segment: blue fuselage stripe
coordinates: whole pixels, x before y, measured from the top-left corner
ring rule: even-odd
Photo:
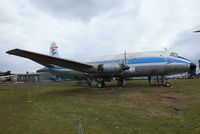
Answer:
[[[162,62],[166,62],[166,58],[140,58],[136,59],[136,64],[145,63],[155,63]]]
[[[179,59],[170,58],[154,57],[148,57],[146,58],[141,58],[129,59],[127,60],[127,64],[137,64],[152,63],[159,63],[163,62],[174,63],[174,62],[179,63],[183,63],[188,64],[190,63]],[[105,61],[93,62],[88,62],[88,64],[96,64],[111,63],[124,63],[124,60],[122,59],[120,60]],[[169,62],[168,60],[169,58]]]
[[[184,60],[171,58],[170,56],[170,58],[162,57],[144,57],[146,58],[141,58],[127,59],[127,64],[138,64],[153,63],[161,63],[166,62],[167,64],[176,63],[181,63],[190,64],[189,60],[188,62]],[[86,63],[89,64],[97,64],[112,63],[122,63],[123,65],[124,61],[123,59],[119,60],[106,61],[90,62]],[[59,66],[56,66],[51,69],[63,69],[63,68]]]

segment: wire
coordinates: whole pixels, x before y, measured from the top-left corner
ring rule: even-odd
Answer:
[[[64,120],[68,120],[77,121],[78,127],[78,132],[80,128],[81,131],[81,134],[83,134],[82,124],[81,123],[80,119],[71,118],[67,118],[57,115],[50,113],[48,114],[50,114],[52,118],[60,119]],[[44,113],[48,113],[47,111],[42,108],[39,104],[35,103],[33,103],[40,111]],[[31,90],[28,89],[28,96],[29,94],[28,98],[31,100],[33,100],[33,102],[37,102],[36,101],[31,94]],[[37,83],[36,85],[35,89],[37,87]]]

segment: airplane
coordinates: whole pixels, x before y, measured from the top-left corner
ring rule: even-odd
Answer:
[[[0,76],[0,81],[4,82],[9,81],[11,81],[12,77],[14,77],[14,75],[7,75],[5,76]]]
[[[149,84],[151,84],[151,76],[161,76],[162,85],[167,87],[172,86],[170,82],[163,83],[164,76],[169,75],[177,74],[187,72],[196,69],[196,65],[189,60],[185,58],[178,55],[177,53],[166,50],[162,51],[157,51],[139,52],[119,54],[88,58],[81,61],[77,61],[73,60],[60,58],[57,51],[57,47],[54,41],[53,43],[52,41],[50,49],[50,55],[47,55],[20,49],[13,49],[6,52],[11,55],[14,55],[22,57],[27,58],[40,64],[46,67],[50,70],[65,72],[73,74],[76,79],[82,77],[86,78],[90,80],[95,80],[97,83],[97,87],[100,88],[105,87],[105,81],[111,81],[114,77],[117,81],[119,87],[120,86],[125,85],[125,81],[127,77],[135,77],[148,76]]]

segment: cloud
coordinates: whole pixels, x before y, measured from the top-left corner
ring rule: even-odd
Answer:
[[[200,54],[199,56],[200,50],[200,34],[198,33],[196,33],[192,32],[198,29],[200,29],[199,25],[198,27],[191,28],[184,31],[177,35],[177,36],[171,46],[170,49],[175,51],[177,52],[184,57],[186,57],[190,59],[194,62],[197,63],[197,62],[200,58]]]
[[[14,72],[33,72],[41,67],[40,65],[29,60],[14,56],[10,56],[5,53],[8,50],[15,48],[19,48],[36,52],[47,54],[49,53],[49,46],[52,41],[56,42],[59,48],[59,53],[62,58],[67,58],[79,60],[83,58],[122,53],[126,50],[127,52],[160,50],[164,48],[168,48],[173,51],[177,52],[186,58],[197,59],[199,51],[200,50],[198,45],[199,39],[198,33],[191,33],[191,31],[200,29],[199,27],[200,17],[199,9],[200,1],[196,0],[189,2],[186,0],[176,0],[172,1],[164,0],[161,1],[157,0],[146,1],[134,0],[109,0],[105,1],[83,0],[61,0],[57,1],[53,0],[36,0],[32,1],[22,0],[13,0],[9,1],[0,1],[0,46],[1,44],[0,56],[2,57],[0,67],[0,71],[7,71],[8,69]],[[192,53],[187,51],[190,48],[195,49]]]
[[[15,13],[16,11],[17,13],[17,10],[15,4],[10,1],[0,1],[0,23],[9,23],[18,17],[17,16]]]
[[[83,21],[88,21],[92,18],[99,15],[99,14],[108,12],[113,9],[116,9],[123,5],[123,1],[121,0],[108,0],[104,1],[86,0],[41,0],[33,0],[35,1],[31,1],[37,8],[46,12],[50,12],[54,17],[60,17],[65,18],[71,20],[75,20],[79,19]]]

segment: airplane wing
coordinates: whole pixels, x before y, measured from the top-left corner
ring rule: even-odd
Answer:
[[[6,52],[6,53],[13,55],[14,55],[30,59],[34,61],[47,67],[52,67],[56,65],[62,67],[71,69],[79,71],[83,71],[89,69],[90,69],[94,66],[83,63],[81,63],[79,62],[66,59],[59,58],[37,53],[24,50],[18,49],[14,49]]]
[[[196,32],[200,32],[200,30],[196,30],[198,31],[193,31]]]

